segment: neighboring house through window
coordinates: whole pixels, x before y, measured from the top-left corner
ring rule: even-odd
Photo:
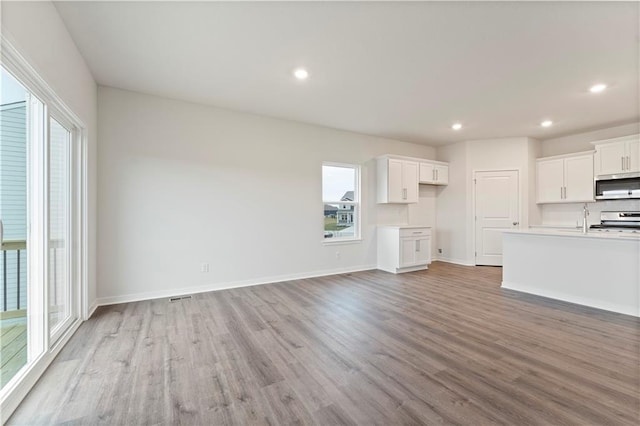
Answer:
[[[360,205],[359,195],[360,177],[360,167],[356,165],[331,163],[324,163],[322,167],[322,189],[324,209],[324,238],[333,240],[346,239],[358,239],[360,235],[359,213]]]

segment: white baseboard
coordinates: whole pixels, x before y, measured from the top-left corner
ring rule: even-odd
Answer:
[[[215,283],[202,286],[197,286],[130,294],[117,296],[101,297],[96,300],[96,306],[101,306],[162,298],[166,298],[189,294],[193,294],[214,291],[252,286],[295,280],[347,273],[357,272],[376,269],[376,265],[362,265],[364,266],[351,267],[294,274],[283,275],[261,278],[231,282]]]
[[[432,259],[434,261],[440,261],[442,262],[455,264],[465,266],[475,266],[475,263],[471,263],[467,261],[458,259],[450,258],[440,256]]]
[[[636,317],[640,317],[640,307],[632,305],[621,305],[604,301],[575,296],[559,292],[541,289],[516,283],[503,281],[501,285],[502,288],[557,300],[590,307],[598,309],[632,316]]]
[[[97,300],[94,300],[92,304],[89,306],[88,310],[84,319],[85,321],[89,319],[93,314],[99,305]]]

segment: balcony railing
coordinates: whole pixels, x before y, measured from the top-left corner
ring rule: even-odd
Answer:
[[[2,242],[2,268],[1,272],[2,286],[2,290],[0,304],[0,318],[6,318],[16,316],[23,316],[26,308],[24,300],[24,295],[26,272],[26,241],[22,240],[15,240]]]

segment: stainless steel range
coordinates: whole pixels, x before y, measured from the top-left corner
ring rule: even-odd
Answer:
[[[591,231],[606,232],[623,232],[640,233],[640,211],[627,211],[623,212],[613,211],[601,211],[601,220],[600,224],[593,225],[589,226]]]

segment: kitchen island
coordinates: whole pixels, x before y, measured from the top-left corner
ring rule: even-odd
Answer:
[[[557,229],[529,228],[529,229],[505,231],[503,235],[503,277],[502,288],[519,291],[634,316],[640,317],[640,234],[592,232],[584,234],[580,230],[570,229]]]

